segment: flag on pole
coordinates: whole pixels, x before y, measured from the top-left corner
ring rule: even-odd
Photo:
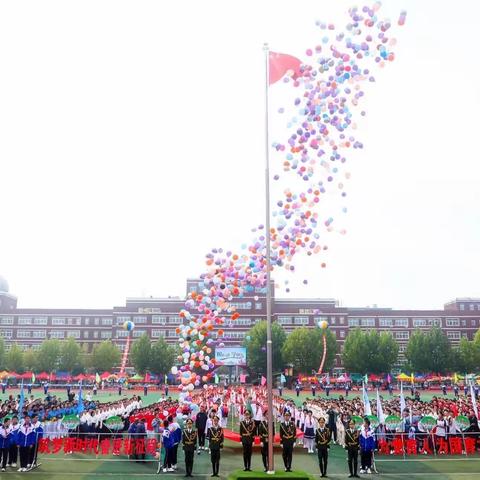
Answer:
[[[411,381],[412,386],[414,383],[414,375],[415,374],[411,373],[410,379]]]
[[[261,380],[261,385],[264,386],[265,386],[267,382],[267,378],[262,375]]]
[[[219,384],[219,378],[217,374],[215,374],[214,380],[215,384]]]
[[[100,384],[101,383],[101,379],[99,374],[98,373],[97,371],[96,375],[95,380],[97,384]]]
[[[379,420],[380,423],[384,423],[385,419],[385,414],[384,416],[383,409],[381,403],[378,387],[377,389],[376,396],[377,406],[376,404],[377,412],[377,416]]]
[[[286,378],[283,373],[282,375],[281,373],[280,378],[280,380],[281,384],[285,384],[286,382]]]
[[[32,371],[32,376],[31,380],[32,384],[34,384],[36,379],[35,375]]]
[[[368,384],[368,374],[365,374],[364,378],[363,380],[365,384]]]
[[[286,74],[290,74],[295,79],[301,74],[300,69],[302,62],[297,58],[291,55],[274,52],[269,52],[269,85],[271,85],[282,79]]]
[[[472,407],[475,413],[475,415],[477,419],[479,418],[478,414],[478,410],[476,400],[475,394],[473,386],[473,382],[471,382],[470,385],[470,393],[471,397]]]
[[[246,383],[246,377],[248,377],[244,374],[241,374],[240,377],[240,383]]]
[[[366,383],[362,382],[362,396],[364,405],[364,409],[365,415],[372,415],[371,410],[370,402],[368,396],[365,386],[365,384]]]
[[[387,376],[387,382],[390,383],[391,383],[391,379],[392,381],[391,376],[389,373]]]
[[[326,378],[326,384],[329,385],[330,385],[330,379],[329,374],[327,371]]]
[[[454,383],[458,383],[458,376],[455,372],[453,378]]]
[[[405,411],[406,405],[405,400],[403,392],[403,382],[401,382],[400,395],[400,412],[401,416],[402,416],[404,409]]]
[[[82,392],[82,381],[80,381],[79,392],[78,397],[77,414],[80,415],[82,414],[84,410],[84,406]]]
[[[23,418],[23,414],[24,398],[25,400],[24,392],[23,381],[22,379],[20,394],[20,398],[18,406],[18,412],[19,418]]]

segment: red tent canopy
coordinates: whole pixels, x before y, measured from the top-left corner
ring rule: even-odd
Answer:
[[[22,374],[17,376],[17,378],[27,380],[31,380],[32,376],[32,372],[30,371],[31,372],[26,372]]]
[[[105,372],[101,374],[100,377],[102,380],[106,380],[108,378],[112,375],[110,372]]]
[[[87,379],[87,376],[81,373],[73,377],[73,380],[79,381],[83,381],[83,380]]]
[[[40,374],[36,375],[36,379],[41,380],[50,380],[51,378],[50,374],[46,372],[41,372]]]

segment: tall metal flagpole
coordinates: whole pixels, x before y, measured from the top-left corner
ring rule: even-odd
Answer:
[[[269,103],[268,99],[269,77],[269,48],[268,43],[264,43],[265,65],[265,172],[266,218],[265,222],[266,238],[266,273],[267,289],[266,302],[267,324],[267,396],[268,410],[267,414],[268,430],[268,474],[275,474],[274,467],[273,442],[274,440],[273,429],[273,384],[272,361],[271,310],[272,299],[271,286],[271,259],[270,255],[271,251],[270,240],[270,182],[269,159]]]

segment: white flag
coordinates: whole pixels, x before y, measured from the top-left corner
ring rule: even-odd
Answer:
[[[377,402],[376,406],[377,410],[377,416],[379,420],[380,423],[384,423],[385,419],[385,414],[384,416],[383,409],[381,403],[379,392],[378,388],[377,391],[377,396],[376,398]]]
[[[478,411],[475,394],[472,382],[470,385],[470,391],[472,406],[475,413],[476,418],[478,419]]]
[[[364,406],[364,409],[365,415],[372,415],[371,410],[370,402],[368,396],[365,386],[365,385],[362,381],[362,394]]]
[[[402,418],[403,418],[402,414],[406,407],[405,399],[403,393],[403,382],[401,382],[400,397],[400,413]]]

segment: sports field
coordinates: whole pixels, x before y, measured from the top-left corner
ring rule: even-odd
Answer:
[[[11,470],[0,474],[2,478],[14,479],[27,476],[31,476],[39,480],[56,479],[82,480],[108,478],[112,477],[123,479],[155,477],[158,463],[151,458],[145,463],[136,463],[123,455],[119,457],[107,457],[79,454],[67,456],[62,455],[40,455],[41,466],[29,473],[19,473]],[[416,456],[405,459],[401,457],[377,457],[376,463],[379,474],[389,479],[422,479],[427,480],[480,478],[480,455],[472,457],[459,456],[451,457],[441,456],[437,458]],[[227,478],[230,473],[243,467],[241,445],[226,440],[220,464],[220,477]],[[345,452],[341,447],[333,445],[330,451],[328,474],[330,478],[347,478],[348,472]],[[319,478],[317,458],[315,454],[307,454],[303,448],[296,447],[293,460],[293,468],[304,471]],[[194,475],[201,478],[210,476],[211,469],[208,452],[203,452],[195,456]],[[142,391],[124,392],[128,396],[138,392],[145,404],[157,402],[162,392],[150,391],[146,398]],[[160,475],[174,479],[183,478],[185,473],[182,453],[179,449],[179,470],[175,473],[161,473]],[[252,467],[257,472],[264,472],[259,448],[255,446]],[[100,392],[96,399],[103,401],[114,401],[120,398],[115,391]],[[275,450],[275,467],[277,471],[283,471],[283,466],[280,448]],[[300,402],[312,394],[304,391],[298,399],[294,392],[286,392],[284,396]],[[435,394],[440,396],[438,391],[421,395],[426,401]],[[2,399],[11,394],[17,394],[19,390],[7,390],[6,395],[0,395]],[[62,398],[66,396],[65,390],[51,391]],[[34,397],[43,397],[43,391],[33,390]],[[172,390],[172,398],[177,395]],[[334,399],[339,394],[332,394]]]

